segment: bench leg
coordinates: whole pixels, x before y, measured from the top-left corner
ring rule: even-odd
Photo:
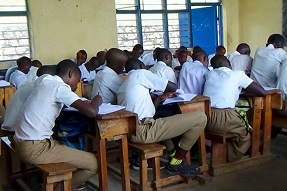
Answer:
[[[64,180],[63,183],[63,188],[64,186],[63,190],[66,191],[70,191],[71,189],[71,179],[67,180]]]
[[[148,186],[147,183],[148,183],[147,178],[147,159],[141,159],[140,166],[140,187],[141,191],[146,191]]]
[[[53,185],[54,187],[53,183],[49,183],[51,184],[46,184],[45,189],[45,191],[54,191],[54,189]]]
[[[227,163],[227,144],[217,143],[212,142],[211,147],[212,147],[211,160],[211,166],[213,166],[221,164]]]
[[[160,164],[160,157],[155,157],[153,160],[154,165],[153,170],[153,181],[159,181],[161,179]],[[159,191],[161,190],[161,188],[157,188],[155,184],[153,184],[154,190]]]

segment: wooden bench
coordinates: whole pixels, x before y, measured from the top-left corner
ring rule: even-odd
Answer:
[[[77,169],[73,166],[67,163],[52,163],[50,164],[42,164],[34,165],[38,170],[42,172],[43,176],[43,181],[45,188],[46,191],[53,191],[54,189],[54,183],[62,182],[63,184],[64,191],[71,191],[72,172],[76,170]],[[5,148],[5,155],[6,159],[5,159],[8,165],[6,165],[7,175],[7,179],[11,182],[15,180],[21,188],[22,189],[26,191],[31,191],[31,189],[20,179],[25,175],[36,171],[33,169],[26,169],[24,163],[21,163],[21,170],[17,172],[13,172],[12,169],[12,161],[11,152],[14,153],[15,151],[14,145],[9,141],[8,137],[1,137],[1,141],[3,144]]]

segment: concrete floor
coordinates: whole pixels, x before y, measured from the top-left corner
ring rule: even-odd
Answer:
[[[287,136],[278,135],[278,137],[272,140],[272,152],[273,156],[271,161],[261,166],[257,166],[234,173],[227,174],[216,177],[211,177],[211,181],[204,185],[199,185],[187,190],[198,191],[287,191]],[[5,173],[4,157],[0,157],[0,172],[1,180],[4,190],[2,191],[13,191],[17,190],[12,185],[8,185],[6,181],[4,171]],[[121,185],[119,179],[113,175],[109,173],[109,191],[117,191],[121,190]],[[96,177],[89,180],[97,185],[97,177]],[[85,191],[95,190],[88,186]],[[131,169],[132,176],[138,173],[132,170]]]

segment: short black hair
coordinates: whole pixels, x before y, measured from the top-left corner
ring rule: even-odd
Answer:
[[[203,56],[207,57],[207,55],[205,51],[201,50],[198,50],[192,54],[192,57],[193,61],[198,60],[199,60],[203,57],[205,57]]]
[[[89,61],[92,66],[95,66],[100,65],[99,60],[97,57],[92,57]]]
[[[16,62],[17,62],[18,67],[23,67],[27,65],[32,65],[31,60],[31,59],[25,56],[20,57],[19,60],[18,58]]]
[[[161,61],[164,60],[166,54],[171,54],[171,53],[168,49],[162,48],[160,48],[156,53],[156,57],[157,61]]]
[[[198,51],[202,51],[202,48],[199,46],[194,46],[192,50],[193,54],[194,53]]]
[[[54,75],[56,74],[56,71],[54,67],[50,66],[45,65],[47,66],[42,66],[42,67],[38,69],[36,75],[39,77],[43,75],[43,74],[47,74]]]
[[[131,58],[129,59],[128,59],[125,66],[126,72],[128,72],[134,69],[143,69],[142,66],[143,65],[145,64],[138,59],[136,58]]]
[[[187,51],[187,47],[183,46],[180,46],[179,49],[183,49]]]
[[[284,37],[280,34],[273,34],[271,35],[270,35],[267,41],[267,44],[280,44],[284,45],[285,41]]]
[[[215,68],[226,67],[231,67],[230,64],[229,60],[223,55],[216,55],[211,59],[210,63],[211,61],[211,65],[215,70]]]
[[[78,65],[76,65],[73,61],[69,59],[66,59],[61,61],[57,64],[56,69],[56,75],[60,76],[61,77],[65,75],[71,70],[75,71],[79,73],[81,76],[81,73],[78,67]]]
[[[141,44],[137,44],[134,46],[132,51],[144,50],[142,45]]]
[[[84,50],[80,50],[77,52],[79,52],[83,55],[87,57],[87,52]]]
[[[216,51],[221,50],[219,49],[223,49],[226,50],[224,46],[222,45],[220,45],[216,47]]]

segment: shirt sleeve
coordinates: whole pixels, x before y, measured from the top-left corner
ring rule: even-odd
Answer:
[[[139,79],[139,80],[141,84],[142,85],[149,89],[153,89],[159,91],[163,91],[165,90],[168,83],[168,80],[157,75],[147,70],[143,70],[143,73],[142,78]]]
[[[239,85],[245,89],[254,81],[246,75],[243,71],[238,71],[239,77],[238,75],[238,79],[241,81],[239,81]]]
[[[61,85],[57,90],[55,96],[57,102],[65,104],[67,106],[69,106],[77,100],[80,99],[78,95],[71,91],[71,88],[67,85]]]

